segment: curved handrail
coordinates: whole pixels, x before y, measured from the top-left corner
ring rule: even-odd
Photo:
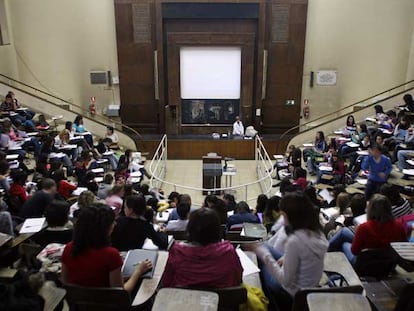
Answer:
[[[282,133],[281,138],[285,137],[287,134],[301,127],[304,127],[319,120],[324,119],[328,117],[333,115],[337,115],[341,112],[354,106],[365,102],[374,98],[382,95],[386,93],[402,87],[414,82],[414,80],[410,80],[387,90],[386,90],[374,95],[367,98],[346,106],[342,107],[339,109],[320,116],[315,119],[309,121],[305,123],[296,125]],[[386,98],[370,104],[365,107],[370,107],[376,104],[381,101],[388,99]],[[301,132],[305,132],[308,131],[313,129],[311,128]],[[403,92],[408,90],[404,90]],[[331,122],[332,120],[328,121]]]
[[[105,126],[112,123],[122,127],[133,133],[135,135],[141,140],[143,145],[145,145],[143,138],[139,132],[133,128],[128,126],[123,123],[116,120],[111,119],[101,114],[97,114],[93,117],[88,117],[89,110],[79,105],[73,103],[69,101],[47,92],[10,77],[0,73],[0,77],[2,77],[6,79],[14,82],[21,85],[52,98],[53,98],[63,103],[67,104],[76,108],[83,114],[85,118],[92,120],[100,124]],[[39,97],[38,95],[32,94],[22,89],[10,84],[10,83],[1,82],[5,84],[27,94],[40,98],[45,101],[53,105],[58,106],[63,109],[65,108],[50,100],[43,98]],[[101,118],[101,120],[94,119],[96,117]]]
[[[152,159],[149,167],[149,171],[151,175],[150,184],[152,188],[154,179],[161,184],[165,184],[171,186],[175,188],[180,188],[193,191],[205,192],[218,191],[224,191],[235,190],[245,188],[253,185],[260,184],[267,179],[271,178],[272,173],[273,175],[274,169],[273,164],[264,146],[259,137],[256,137],[256,144],[262,147],[265,152],[265,156],[269,160],[263,159],[261,161],[268,161],[267,165],[269,165],[269,170],[266,168],[264,172],[265,174],[264,176],[254,181],[246,183],[239,185],[228,187],[223,187],[211,189],[209,188],[201,188],[178,184],[177,183],[169,182],[157,176],[156,172],[158,168],[160,161],[157,161],[157,157],[161,158],[162,156],[166,155],[167,150],[163,150],[163,143],[167,144],[166,143],[168,135],[164,134],[156,150]],[[246,201],[256,200],[257,196],[253,198],[246,198]],[[270,188],[265,191],[267,195],[272,188],[270,184]],[[155,162],[156,164],[155,168],[153,167]],[[258,160],[257,156],[255,160]],[[159,154],[161,151],[161,155]]]

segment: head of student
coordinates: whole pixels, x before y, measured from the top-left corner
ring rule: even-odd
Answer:
[[[95,200],[95,196],[93,192],[89,191],[83,191],[79,196],[78,200],[78,204],[79,208],[83,208],[92,206],[94,204]]]
[[[355,125],[355,120],[353,116],[354,115],[349,115],[346,120],[346,126],[349,126],[354,127]]]
[[[296,191],[294,192],[290,192],[283,196],[280,202],[280,208],[284,216],[285,222],[293,231],[302,229],[317,232],[321,232],[321,226],[319,220],[319,211],[314,205],[311,201],[303,192]]]
[[[189,242],[199,244],[203,246],[219,242],[221,240],[220,233],[220,221],[218,216],[216,212],[210,209],[206,208],[202,208],[195,211],[190,214],[189,221],[187,227],[188,238]]]
[[[49,178],[44,178],[40,183],[40,187],[43,192],[53,195],[57,192],[57,187],[56,183],[53,179]]]
[[[74,122],[73,122],[76,126],[83,125],[83,117],[81,115],[77,115],[75,118]]]
[[[215,195],[207,195],[205,198],[204,202],[204,206],[209,208],[213,206],[213,205],[217,203],[218,199]]]
[[[191,207],[192,203],[192,200],[190,195],[188,194],[180,194],[178,198],[177,204],[178,202],[178,204],[185,203],[189,204]]]
[[[114,127],[112,126],[107,126],[107,135],[112,135],[114,132]]]
[[[219,217],[220,221],[220,223],[224,225],[227,224],[227,218],[228,218],[226,205],[224,201],[220,199],[218,199],[210,208],[216,212]]]
[[[290,145],[288,148],[288,152],[291,153],[296,149],[295,145]]]
[[[399,188],[396,186],[391,184],[385,183],[387,184],[383,184],[380,189],[380,194],[388,198],[392,206],[393,205],[397,205],[401,204],[402,199]]]
[[[144,215],[146,211],[146,207],[147,207],[146,201],[143,195],[131,195],[125,198],[124,212],[127,217],[139,217]]]
[[[384,111],[382,106],[380,105],[375,105],[374,108],[376,114],[384,114]]]
[[[256,201],[256,212],[259,213],[263,213],[265,209],[268,202],[268,197],[266,195],[262,194],[259,194]],[[237,204],[236,207],[237,209]]]
[[[45,208],[45,217],[49,227],[61,227],[65,225],[68,221],[68,214],[70,205],[67,202],[59,200],[53,200],[51,204]]]
[[[114,179],[113,175],[108,173],[106,174],[105,175],[103,179],[103,183],[109,185],[111,185],[113,183]]]
[[[115,214],[111,207],[100,203],[95,203],[94,205],[81,209],[76,223],[74,229],[73,242],[72,255],[76,257],[91,249],[99,249],[110,245],[110,236],[115,225]]]
[[[410,105],[413,103],[413,99],[411,94],[405,94],[403,97],[403,99],[405,103],[405,104]]]
[[[69,131],[73,130],[72,129],[73,123],[70,121],[66,121],[65,124],[65,129]]]
[[[27,173],[19,169],[15,170],[13,170],[11,174],[11,177],[13,181],[13,183],[21,185],[25,185],[26,182],[28,177]]]
[[[356,217],[361,215],[365,213],[366,208],[366,204],[367,202],[365,198],[364,194],[363,194],[358,193],[353,195],[350,201],[350,203],[349,205],[352,212],[353,217]]]
[[[380,223],[385,223],[392,220],[393,219],[391,203],[388,198],[381,194],[374,194],[369,203],[367,210],[367,219],[376,221]]]
[[[188,219],[188,215],[189,217],[191,207],[190,206],[188,203],[179,203],[177,207],[177,213],[179,217],[181,220],[185,220]]]
[[[382,153],[382,148],[381,146],[377,144],[374,144],[369,147],[369,153],[376,159],[380,157]]]
[[[324,141],[325,141],[325,136],[323,131],[317,131],[315,138],[315,140],[319,142]]]

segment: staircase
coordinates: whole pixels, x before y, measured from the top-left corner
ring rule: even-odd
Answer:
[[[111,125],[115,128],[120,140],[119,145],[126,149],[145,151],[145,146],[141,136],[136,130],[127,126],[115,118],[112,119],[100,114],[96,114],[91,116],[88,110],[78,105],[41,90],[10,77],[0,74],[0,94],[6,95],[10,90],[16,94],[16,98],[24,105],[29,107],[34,111],[45,114],[49,119],[54,116],[63,116],[62,121],[73,121],[78,114],[82,115],[84,120],[85,126],[94,136],[101,137],[106,133],[106,126]]]

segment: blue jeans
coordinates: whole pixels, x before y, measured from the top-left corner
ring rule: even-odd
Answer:
[[[411,150],[400,150],[397,153],[397,155],[398,167],[401,172],[402,170],[410,167],[410,165],[405,161],[408,160],[410,158],[409,154],[413,154],[414,152]]]
[[[328,252],[342,251],[345,255],[353,266],[356,260],[356,256],[351,252],[351,247],[354,236],[354,233],[348,228],[343,228],[343,229],[336,233],[329,241],[329,245]]]
[[[370,200],[371,196],[375,193],[378,193],[380,189],[381,186],[386,183],[386,181],[382,182],[372,181],[373,180],[368,180],[365,189],[365,196],[366,200]]]
[[[278,280],[275,278],[273,276],[266,266],[262,264],[261,266],[261,270],[263,289],[265,293],[269,300],[269,310],[277,310],[281,311],[286,310],[290,310],[292,303],[292,298],[290,294],[286,292]],[[275,260],[279,259],[284,255],[269,245],[265,245],[268,249],[272,255]]]

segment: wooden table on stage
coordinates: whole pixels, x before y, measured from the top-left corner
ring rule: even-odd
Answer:
[[[344,293],[312,293],[307,296],[307,302],[309,307],[309,311],[328,311],[332,310],[343,311],[370,311],[371,309],[370,305],[366,297],[360,294]]]
[[[144,279],[141,284],[136,295],[133,300],[132,306],[138,306],[143,304],[147,302],[156,292],[159,287],[160,283],[168,258],[168,251],[159,251],[157,262],[155,267],[154,274],[152,279]],[[257,288],[261,288],[261,283],[259,273],[255,273],[250,275],[243,277],[243,283]],[[257,265],[257,260],[256,255],[252,252],[246,252],[246,255]]]

